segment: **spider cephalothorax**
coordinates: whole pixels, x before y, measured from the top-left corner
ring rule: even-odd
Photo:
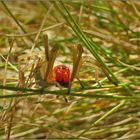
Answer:
[[[58,65],[54,67],[53,70],[55,77],[55,81],[59,83],[60,85],[64,87],[68,87],[69,86],[70,76],[70,70],[67,66],[63,65]]]

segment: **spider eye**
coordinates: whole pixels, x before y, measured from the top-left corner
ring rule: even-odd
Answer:
[[[62,66],[63,71],[65,69],[67,68],[64,66]]]

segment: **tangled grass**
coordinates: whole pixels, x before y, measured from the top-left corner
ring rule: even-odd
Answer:
[[[15,1],[0,1],[0,20],[1,24],[0,29],[0,114],[0,138],[3,139],[59,139],[90,139],[138,139],[140,136],[139,108],[140,92],[139,82],[140,76],[140,51],[139,47],[140,43],[140,27],[139,23],[140,17],[140,2],[136,0],[115,1],[111,0],[100,0],[86,1],[74,0],[70,2],[66,1]],[[36,84],[34,76],[34,72],[36,63],[40,58],[44,60],[44,48],[43,35],[48,33],[50,47],[57,45],[61,47],[55,63],[63,63],[71,67],[72,63],[72,48],[80,43],[84,49],[81,68],[80,67],[79,76],[84,86],[84,90],[80,87],[78,81],[74,80],[70,95],[67,94],[67,89],[60,90],[53,85],[43,89]],[[94,75],[95,69],[99,69],[99,77],[100,87],[97,83]],[[63,96],[67,96],[69,103],[67,103],[63,100]],[[99,65],[96,65],[93,60],[97,61]]]

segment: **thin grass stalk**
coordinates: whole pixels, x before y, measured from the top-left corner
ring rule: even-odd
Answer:
[[[26,33],[25,29],[24,29],[15,17],[7,6],[3,0],[1,2],[2,4],[5,8],[9,14],[14,20],[16,23],[24,33]]]
[[[75,91],[73,88],[71,94],[67,94],[67,90],[63,90],[51,91],[44,89],[36,89],[20,88],[14,87],[4,86],[0,85],[0,89],[4,89],[12,91],[27,92],[24,94],[25,93],[19,94],[14,94],[4,95],[0,96],[0,99],[6,98],[9,99],[7,98],[20,97],[24,97],[38,95],[49,95],[47,94],[62,96],[69,96],[78,97],[93,98],[102,98],[116,100],[134,100],[132,99],[136,100],[140,100],[140,96],[136,95],[138,96],[134,95],[136,96],[128,96],[112,95],[105,95],[91,94],[87,94],[75,93],[81,91],[81,93],[84,89],[83,90],[79,89],[75,89]],[[112,94],[114,94],[113,92]],[[136,93],[137,95],[137,92]]]
[[[19,22],[16,18],[12,13],[3,0],[1,2],[4,7],[7,11],[8,13],[16,23],[22,31],[24,33],[28,33],[26,31]],[[34,42],[33,41],[31,37],[30,38],[29,36],[30,41]]]

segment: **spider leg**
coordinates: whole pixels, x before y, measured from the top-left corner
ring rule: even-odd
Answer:
[[[72,82],[77,75],[80,65],[81,58],[83,51],[83,49],[81,45],[79,45],[81,44],[77,45],[77,48],[73,55],[73,69],[71,75],[71,77],[69,83],[68,89],[68,93],[70,93]]]
[[[84,89],[84,86],[82,82],[78,76],[76,76],[76,78],[80,84],[82,89]]]
[[[58,50],[59,48],[60,47],[56,45],[54,46],[53,47],[49,52],[48,38],[48,36],[46,35],[44,36],[45,48],[45,53],[47,64],[44,76],[44,80],[47,81],[49,80],[49,76],[52,71],[55,59],[56,59]]]
[[[45,55],[47,63],[45,72],[44,77],[44,81],[48,81],[47,82],[55,84],[56,86],[60,88],[61,91],[62,88],[59,83],[58,83],[55,81],[51,81],[49,80],[54,77],[50,77],[54,75],[50,75],[53,69],[53,67],[55,60],[57,56],[57,51],[58,53],[59,46],[56,45],[54,46],[53,47],[49,52],[48,37],[46,34],[44,37],[44,39],[45,45],[44,43],[45,49]],[[68,101],[68,100],[64,95],[64,99],[67,103]],[[60,96],[55,97],[57,98]]]
[[[44,42],[45,54],[46,59],[48,62],[50,58],[48,57],[50,57],[49,53],[48,40],[48,35],[46,33],[44,36]]]
[[[56,86],[59,87],[60,90],[62,90],[62,88],[60,84],[56,82]],[[68,103],[70,101],[66,98],[68,97],[63,96],[65,97],[63,97],[66,103]],[[56,97],[58,100],[59,96],[59,95],[57,95]]]
[[[101,87],[101,83],[99,81],[99,70],[96,66],[95,73],[95,79],[96,83],[100,86],[98,87]]]

